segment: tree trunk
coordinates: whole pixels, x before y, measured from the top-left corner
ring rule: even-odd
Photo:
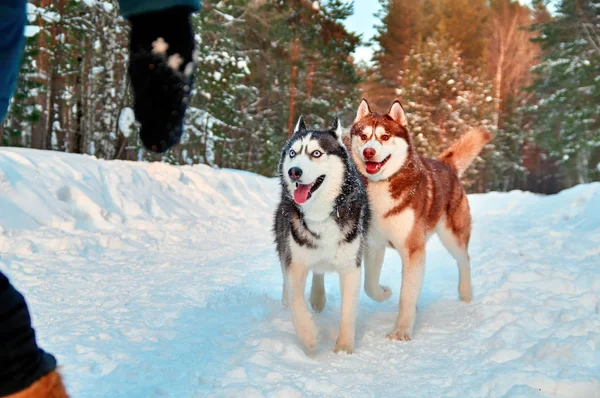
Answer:
[[[45,149],[49,150],[53,149],[52,142],[52,138],[54,134],[54,124],[56,120],[56,114],[59,110],[55,109],[59,99],[59,94],[61,90],[61,79],[59,67],[60,62],[63,56],[61,49],[61,45],[57,39],[59,35],[64,33],[60,23],[55,23],[52,29],[51,44],[54,50],[54,54],[51,60],[49,86],[49,93],[47,103],[47,107],[48,117],[46,127]],[[64,7],[63,0],[57,0],[54,4],[60,16],[62,17],[64,12]]]
[[[310,64],[308,76],[307,74],[307,83],[306,81],[307,87],[307,97],[308,99],[312,98],[312,92],[314,76],[314,73],[316,61],[313,59]]]
[[[288,129],[288,139],[290,138],[293,132],[295,115],[294,116],[295,108],[295,101],[296,81],[298,70],[297,63],[299,49],[298,38],[297,36],[292,43],[292,70],[290,82],[290,97],[289,106]]]
[[[56,102],[56,91],[57,81],[58,77],[54,67],[53,67],[51,72],[51,76],[49,80],[49,91],[46,106],[47,119],[46,126],[46,132],[43,145],[43,149],[52,150],[52,144],[53,128],[55,117],[55,113],[54,106]]]
[[[504,47],[501,37],[500,52],[496,67],[496,71],[494,80],[495,90],[495,100],[494,125],[499,128],[500,120],[500,114],[502,98],[502,78],[504,59]]]
[[[75,85],[76,104],[75,125],[74,133],[72,134],[68,150],[73,153],[82,153],[83,139],[83,108],[82,87],[81,76],[83,72],[82,63],[82,56],[79,56],[77,60],[78,64],[78,72],[76,76]]]
[[[517,23],[518,14],[515,12],[512,18],[509,29],[505,37],[503,37],[503,32],[498,22],[497,25],[497,33],[499,36],[499,51],[494,81],[496,102],[495,107],[495,118],[494,123],[499,129],[500,125],[502,108],[502,104],[505,99],[503,96],[503,77],[506,53],[512,42]]]

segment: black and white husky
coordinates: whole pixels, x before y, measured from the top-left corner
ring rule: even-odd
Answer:
[[[296,333],[303,344],[312,349],[316,344],[317,332],[305,299],[305,288],[308,271],[312,271],[313,276],[310,303],[315,312],[321,312],[325,305],[324,272],[335,272],[339,274],[342,300],[340,332],[334,351],[351,353],[354,347],[356,314],[361,281],[361,263],[370,216],[365,186],[342,140],[342,129],[337,118],[331,130],[325,131],[307,130],[303,118],[299,118],[293,135],[283,149],[278,169],[282,191],[281,200],[276,212],[274,228],[277,251],[280,258],[284,278],[283,289],[283,300],[285,305],[289,304]]]

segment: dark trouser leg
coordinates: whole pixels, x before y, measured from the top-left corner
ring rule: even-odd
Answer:
[[[56,370],[56,360],[52,355],[45,352],[37,345],[34,331],[31,324],[31,319],[28,307],[22,294],[17,291],[10,283],[6,276],[0,272],[0,396],[12,394],[26,389],[46,375]]]

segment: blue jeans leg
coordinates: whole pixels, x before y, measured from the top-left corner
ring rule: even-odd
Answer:
[[[26,0],[4,0],[0,6],[0,123],[6,115],[11,97],[12,97],[16,84],[16,80],[19,72],[24,44],[24,29],[26,22]]]

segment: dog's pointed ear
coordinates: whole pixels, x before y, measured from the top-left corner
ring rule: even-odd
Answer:
[[[408,126],[406,114],[399,100],[396,100],[391,106],[388,112],[388,115],[395,121],[405,128],[408,128]]]
[[[302,114],[299,118],[297,123],[294,129],[294,133],[306,130],[306,127],[303,115]]]
[[[358,108],[356,116],[354,123],[355,123],[360,120],[364,117],[371,113],[371,111],[368,103],[366,99],[364,98],[363,98]]]
[[[331,131],[340,143],[343,143],[342,140],[344,132],[340,120],[337,116],[332,123]]]

